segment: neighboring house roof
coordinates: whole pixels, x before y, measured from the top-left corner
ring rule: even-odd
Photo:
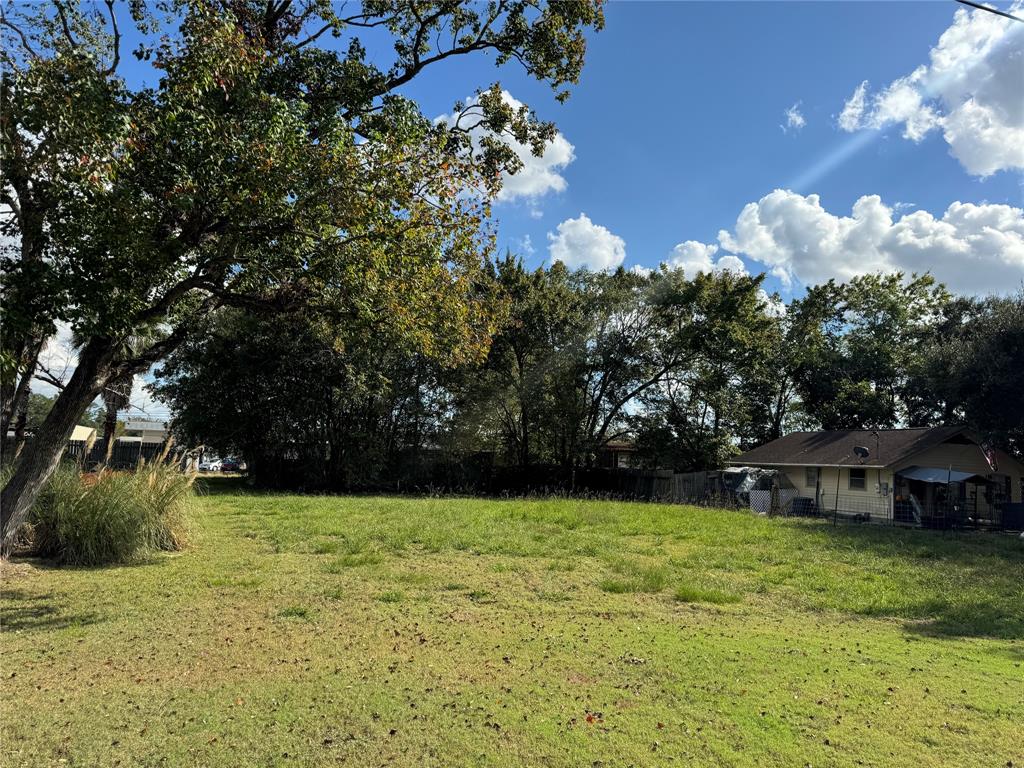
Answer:
[[[637,450],[635,444],[629,440],[616,439],[606,442],[602,448],[602,450],[620,451],[621,452]]]
[[[88,442],[94,440],[96,436],[96,429],[82,425],[76,425],[73,430],[69,440],[72,441]]]
[[[968,428],[961,426],[876,430],[878,440],[872,430],[847,430],[792,433],[742,454],[727,463],[736,465],[781,466],[785,465],[886,467],[899,462],[908,457],[965,433]],[[856,445],[869,449],[870,455],[862,462],[853,450]]]

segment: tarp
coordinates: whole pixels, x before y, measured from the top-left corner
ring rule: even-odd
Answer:
[[[895,473],[902,477],[928,483],[945,484],[949,482],[962,482],[971,478],[985,479],[975,473],[952,470],[948,468],[930,467],[921,467],[913,466]]]

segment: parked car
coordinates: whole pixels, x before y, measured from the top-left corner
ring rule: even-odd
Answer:
[[[208,459],[210,460],[205,460],[199,463],[198,468],[200,472],[214,472],[221,471],[222,463],[219,459]]]
[[[238,472],[242,470],[242,463],[236,459],[228,458],[221,461],[221,471],[226,472]]]

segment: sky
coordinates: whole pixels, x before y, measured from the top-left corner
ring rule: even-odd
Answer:
[[[509,181],[495,209],[500,243],[537,265],[559,259],[572,266],[652,268],[665,261],[694,270],[724,268],[769,273],[765,286],[789,298],[815,282],[876,270],[930,271],[956,291],[970,294],[1014,291],[1024,279],[1024,24],[949,2],[610,2],[605,30],[591,35],[583,77],[568,102],[557,104],[548,89],[510,66],[497,72],[485,61],[447,63],[424,74],[405,91],[429,114],[450,113],[453,102],[498,79],[511,98],[531,105],[541,119],[555,121],[560,133],[541,159],[528,157],[524,172]],[[997,6],[1024,13],[1020,3]]]
[[[540,159],[521,149],[525,169],[508,180],[493,210],[500,250],[511,249],[533,266],[560,260],[573,267],[652,269],[665,262],[695,272],[722,269],[766,274],[765,288],[789,300],[814,283],[875,271],[931,272],[956,293],[1009,293],[1024,287],[1024,25],[952,2],[618,2],[607,3],[605,30],[590,35],[582,80],[565,103],[513,65],[498,69],[487,56],[454,60],[427,69],[403,90],[429,115],[444,118],[455,104],[497,81],[512,101],[526,103],[560,131]],[[131,401],[159,419],[167,409],[151,400],[139,379]],[[126,56],[123,73],[132,85],[155,76],[147,67]],[[1024,17],[1024,0],[996,5]],[[378,40],[364,38],[371,55],[383,52]]]

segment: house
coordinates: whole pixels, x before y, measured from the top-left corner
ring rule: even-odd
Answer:
[[[139,420],[130,420],[125,425],[124,435],[119,440],[125,442],[162,443],[167,439],[168,433],[166,422]]]
[[[85,444],[88,450],[95,443],[97,436],[97,431],[95,428],[82,425],[76,425],[73,429],[72,433],[68,440],[71,442],[79,442]]]
[[[979,438],[964,426],[883,430],[847,430],[792,433],[735,457],[729,464],[774,469],[784,473],[796,490],[793,511],[856,517],[861,519],[927,525],[999,523],[1003,506],[1021,502],[1024,491],[1024,463],[1005,452],[984,446]]]
[[[635,467],[637,463],[636,459],[637,449],[634,443],[627,439],[613,439],[605,443],[598,452],[596,464],[600,467],[620,469],[627,469]]]

